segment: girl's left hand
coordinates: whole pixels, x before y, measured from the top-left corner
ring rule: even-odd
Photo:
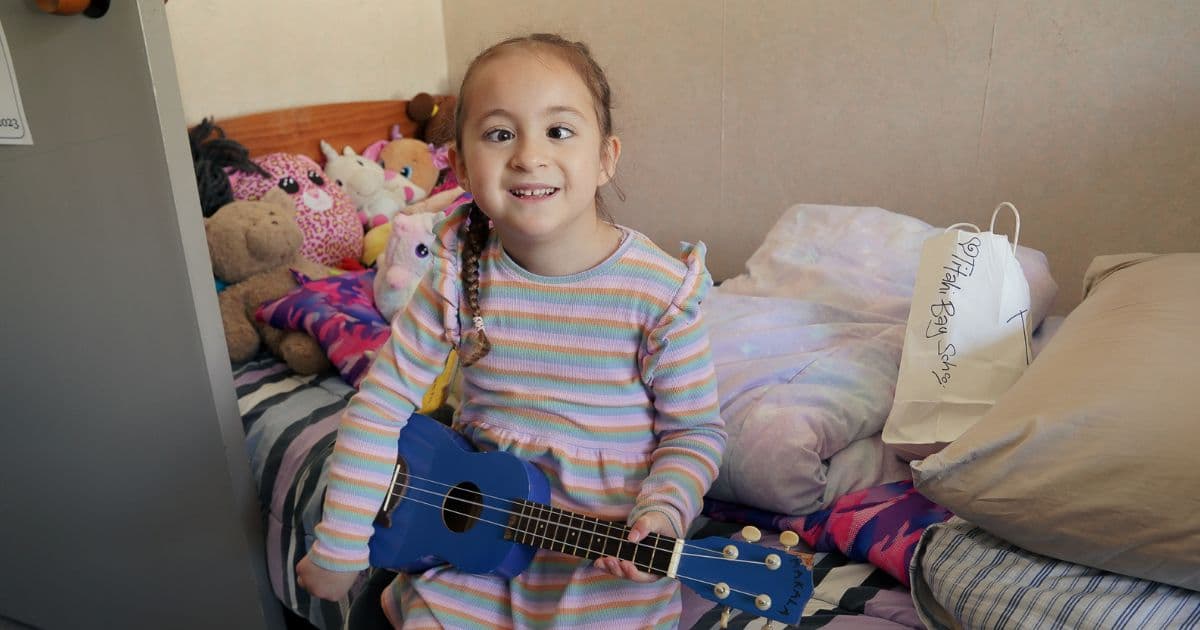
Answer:
[[[659,512],[652,511],[644,514],[632,525],[628,540],[632,542],[640,542],[648,533],[655,533],[674,538],[674,531],[666,516]],[[639,570],[631,561],[618,559],[613,557],[603,557],[594,561],[596,566],[618,577],[622,577],[637,582],[646,583],[658,580],[663,576],[658,576]]]

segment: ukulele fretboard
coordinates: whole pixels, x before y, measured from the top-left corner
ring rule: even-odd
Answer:
[[[515,542],[588,559],[609,556],[631,561],[642,571],[659,575],[667,575],[677,540],[652,533],[637,544],[627,540],[630,530],[624,523],[606,521],[570,512],[558,508],[523,500],[513,501],[512,514],[509,518],[504,537]]]

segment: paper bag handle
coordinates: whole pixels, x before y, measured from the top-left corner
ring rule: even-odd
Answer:
[[[1011,210],[1015,218],[1015,225],[1012,242],[1012,247],[1015,254],[1019,239],[1020,225],[1020,216],[1016,207],[1011,202],[1001,202],[995,209],[992,216],[989,231],[995,234],[995,225],[997,217],[1001,209],[1007,207]]]
[[[944,232],[948,232],[951,230],[963,228],[970,228],[973,232],[977,233],[981,232],[980,228],[974,224],[967,222],[959,222],[961,223],[956,223],[945,228]]]

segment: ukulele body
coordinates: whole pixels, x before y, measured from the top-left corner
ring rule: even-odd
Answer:
[[[540,503],[550,503],[550,490],[544,474],[532,464],[504,452],[477,452],[463,436],[433,419],[419,414],[412,414],[402,432],[399,446],[397,474],[392,488],[403,488],[394,509],[382,511],[375,524],[375,530],[370,542],[370,565],[408,572],[417,572],[446,562],[465,572],[513,578],[529,566],[536,548],[504,539],[504,533],[515,500],[525,499]]]

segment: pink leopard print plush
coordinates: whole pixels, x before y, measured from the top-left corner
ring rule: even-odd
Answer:
[[[269,180],[258,175],[235,172],[229,173],[231,187],[235,199],[258,200],[276,185],[289,194],[295,202],[296,218],[304,237],[301,255],[317,263],[334,266],[344,259],[359,259],[363,251],[363,229],[352,201],[341,189],[328,179],[320,166],[308,157],[296,154],[272,153],[252,160],[273,176]]]

